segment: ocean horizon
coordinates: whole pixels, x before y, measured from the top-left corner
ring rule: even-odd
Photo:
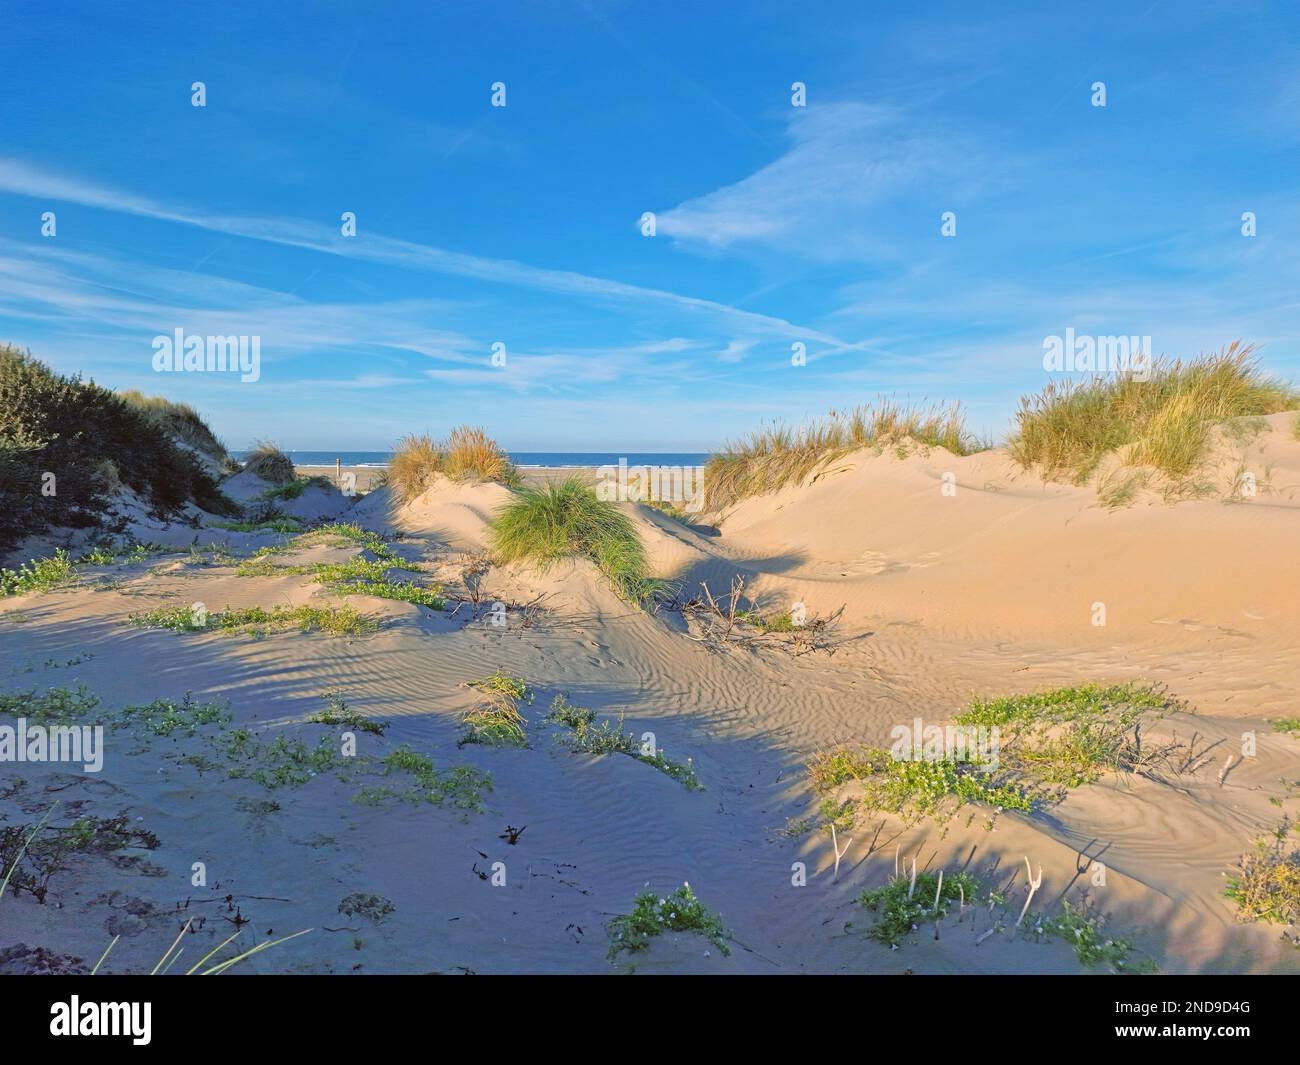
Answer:
[[[661,452],[614,451],[600,452],[522,452],[506,452],[514,464],[521,468],[555,467],[560,468],[598,467],[608,465],[616,466],[624,459],[629,466],[701,466],[706,464],[711,453],[695,452],[669,453]],[[391,461],[392,451],[361,451],[285,450],[296,466],[309,467],[334,467],[338,461],[345,467],[386,467]],[[234,451],[231,455],[242,463],[248,455],[248,451]]]

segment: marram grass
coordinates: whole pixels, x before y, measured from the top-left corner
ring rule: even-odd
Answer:
[[[1106,457],[1122,449],[1125,465],[1152,468],[1178,483],[1190,477],[1204,461],[1213,427],[1230,419],[1273,414],[1300,406],[1300,392],[1288,385],[1268,379],[1259,368],[1254,347],[1235,342],[1218,352],[1185,362],[1155,359],[1143,380],[1132,374],[1118,374],[1082,382],[1053,382],[1037,395],[1022,397],[1015,434],[1009,442],[1010,456],[1026,468],[1037,468],[1046,479],[1085,484]]]
[[[593,562],[622,598],[635,604],[647,601],[656,584],[649,576],[645,550],[632,520],[613,503],[599,499],[594,490],[576,476],[540,487],[524,487],[494,518],[491,529],[493,551],[501,562],[532,561],[543,567],[565,557],[583,557]]]
[[[452,429],[445,441],[435,441],[427,434],[410,434],[397,442],[388,469],[387,482],[404,502],[410,502],[432,486],[436,474],[441,474],[456,482],[485,481],[514,486],[520,483],[519,473],[503,449],[480,428],[463,426]]]
[[[905,449],[909,442],[925,448],[939,447],[961,456],[987,447],[968,432],[960,405],[907,406],[884,400],[843,411],[832,411],[829,416],[796,429],[779,424],[757,430],[744,440],[728,444],[710,459],[704,471],[704,512],[715,513],[745,498],[773,493],[788,485],[800,483],[830,463],[854,451],[872,447]]]
[[[245,460],[244,468],[250,471],[263,480],[275,485],[286,485],[296,481],[296,471],[292,460],[276,444],[260,440],[248,454]]]

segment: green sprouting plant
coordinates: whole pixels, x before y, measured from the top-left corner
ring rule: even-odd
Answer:
[[[188,691],[181,701],[158,699],[148,704],[127,706],[110,718],[114,729],[129,728],[156,736],[169,737],[177,733],[192,737],[202,726],[212,724],[223,726],[231,722],[232,716],[223,704],[196,702]]]
[[[1026,812],[1033,810],[1033,797],[1014,783],[1005,781],[980,763],[963,759],[898,759],[882,749],[840,747],[815,754],[808,764],[813,791],[822,799],[822,819],[840,829],[853,826],[861,812],[885,812],[898,815],[911,823],[927,816],[946,821],[965,804],[974,803],[1000,810],[1008,809]],[[860,794],[846,798],[837,795],[840,788],[851,782],[856,784]]]
[[[1134,964],[1130,958],[1136,946],[1130,939],[1109,937],[1104,934],[1105,918],[1101,915],[1090,911],[1086,906],[1076,907],[1067,900],[1062,903],[1061,915],[1032,918],[1023,927],[1024,933],[1042,938],[1051,937],[1063,940],[1072,947],[1078,960],[1089,967],[1103,962],[1113,973],[1131,973],[1153,971],[1154,965],[1148,962]]]
[[[1288,734],[1300,733],[1300,717],[1275,719],[1270,722],[1272,728],[1276,731]]]
[[[444,609],[445,603],[440,585],[428,586],[389,579],[391,570],[418,571],[419,567],[407,561],[393,551],[381,537],[354,524],[336,523],[316,530],[301,539],[305,542],[332,536],[360,546],[376,558],[357,557],[343,562],[300,565],[276,564],[269,554],[256,554],[240,564],[235,572],[241,576],[311,575],[314,583],[321,584],[341,594],[357,594],[413,603],[437,610]]]
[[[226,531],[246,533],[255,532],[272,532],[280,534],[296,534],[302,531],[301,520],[290,516],[284,516],[261,521],[213,522],[209,523],[209,527]]]
[[[1165,692],[1153,686],[1129,683],[1106,686],[1087,684],[1026,695],[974,701],[970,709],[955,718],[959,725],[998,728],[1000,735],[1000,761],[1011,772],[1036,785],[1057,789],[1075,787],[1098,780],[1103,773],[1133,772],[1157,766],[1170,755],[1172,748],[1143,744],[1142,726],[1178,709],[1180,705]]]
[[[575,731],[585,728],[593,723],[596,717],[596,711],[570,704],[562,694],[556,694],[553,698],[548,719],[557,723],[562,724]]]
[[[937,873],[922,872],[913,877],[900,875],[893,877],[883,887],[865,890],[857,901],[880,917],[869,933],[873,939],[895,948],[923,922],[941,921],[953,908],[974,902],[980,889],[979,881],[971,874],[960,871],[943,876],[942,884]]]
[[[378,630],[378,622],[348,606],[324,608],[304,605],[296,607],[278,606],[270,610],[260,607],[236,608],[204,615],[184,606],[161,608],[129,615],[128,622],[141,627],[169,629],[175,631],[195,631],[212,630],[231,632],[247,630],[258,636],[267,629],[274,631],[297,627],[302,632],[320,631],[335,636],[367,634]]]
[[[36,724],[51,725],[85,722],[101,700],[83,686],[74,689],[54,687],[38,694],[36,690],[14,693],[0,693],[0,715],[21,716]]]
[[[681,763],[668,759],[662,750],[656,750],[652,755],[639,751],[634,756],[640,761],[652,766],[680,783],[690,791],[701,791],[705,788],[699,781],[697,774],[690,760],[685,763]]]
[[[608,956],[613,961],[623,950],[634,954],[645,950],[653,939],[666,931],[695,933],[705,938],[724,955],[730,954],[726,933],[720,917],[704,907],[688,883],[666,896],[647,890],[636,896],[632,913],[618,916],[609,922],[608,928],[611,938]]]
[[[111,565],[115,563],[116,557],[111,548],[102,545],[94,547],[77,558],[75,564],[96,566]]]
[[[470,682],[469,686],[479,691],[484,697],[462,715],[463,733],[458,745],[475,744],[527,747],[526,720],[519,710],[519,702],[532,703],[534,695],[523,680],[511,677],[498,671],[488,677]]]
[[[1024,721],[1067,722],[1114,715],[1117,711],[1126,722],[1136,721],[1146,711],[1167,712],[1175,703],[1167,694],[1152,686],[1130,683],[1106,686],[1090,683],[1024,695],[974,700],[970,709],[957,716],[957,723],[967,725],[1002,726]]]
[[[562,694],[555,694],[547,720],[564,725],[568,730],[560,739],[574,752],[598,755],[614,753],[624,754],[652,766],[681,783],[689,790],[704,790],[691,763],[682,764],[671,761],[659,750],[650,753],[643,750],[634,734],[623,730],[621,717],[617,726],[608,720],[597,723],[594,711],[569,703]]]
[[[51,557],[33,560],[23,564],[16,570],[0,568],[0,597],[20,595],[32,592],[45,592],[57,589],[70,583],[75,574],[72,562],[67,552],[59,547]]]
[[[231,767],[231,776],[252,779],[271,790],[286,786],[300,786],[323,773],[343,768],[348,762],[335,749],[333,741],[327,738],[323,739],[314,747],[310,747],[300,739],[281,735],[268,744],[259,744],[254,749],[253,760],[256,764]]]
[[[456,766],[439,772],[430,758],[404,746],[389,753],[383,761],[385,773],[389,777],[409,779],[410,783],[402,787],[368,785],[360,790],[353,800],[366,805],[378,805],[389,799],[418,803],[423,802],[441,806],[448,804],[458,809],[482,812],[484,793],[492,790],[491,775],[468,766]]]
[[[312,715],[307,719],[311,722],[346,728],[382,736],[387,725],[366,717],[349,707],[341,693],[337,691],[328,691],[324,696],[327,704],[327,708]]]

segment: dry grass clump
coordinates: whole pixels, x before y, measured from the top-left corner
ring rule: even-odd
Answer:
[[[704,511],[714,513],[742,499],[774,492],[789,484],[798,483],[840,457],[863,448],[904,447],[910,441],[923,447],[941,447],[957,455],[966,455],[984,447],[968,432],[960,403],[912,407],[884,399],[874,404],[861,405],[846,412],[832,411],[829,416],[797,429],[776,425],[753,432],[746,440],[729,444],[711,458],[705,469]]]
[[[387,475],[387,482],[404,502],[409,502],[431,487],[435,473],[440,473],[457,482],[474,481],[491,481],[515,487],[520,481],[519,473],[503,449],[480,428],[462,426],[452,429],[446,441],[435,441],[427,434],[409,434],[396,444]]]
[[[519,484],[519,473],[503,449],[480,428],[461,426],[451,430],[444,446],[442,472],[455,481],[475,480],[496,482],[507,485]]]
[[[528,745],[526,730],[527,722],[519,708],[521,702],[531,703],[535,695],[524,681],[498,671],[487,677],[468,684],[482,694],[482,700],[462,715],[463,734],[457,745],[476,744],[523,747]]]
[[[245,463],[245,468],[263,480],[276,485],[286,485],[296,481],[297,477],[293,462],[286,453],[273,443],[260,440],[248,454]]]
[[[421,494],[430,486],[441,461],[441,450],[428,434],[408,434],[396,444],[387,472],[387,482],[404,502],[409,502]]]
[[[1288,385],[1266,379],[1259,367],[1254,348],[1237,341],[1216,353],[1188,361],[1155,359],[1143,381],[1131,374],[1098,377],[1086,382],[1052,382],[1038,395],[1022,397],[1015,436],[1008,443],[1012,457],[1027,468],[1037,466],[1045,478],[1084,484],[1108,454],[1127,447],[1126,464],[1154,468],[1175,482],[1189,477],[1203,461],[1212,426],[1228,419],[1271,414],[1300,406],[1300,392]]]

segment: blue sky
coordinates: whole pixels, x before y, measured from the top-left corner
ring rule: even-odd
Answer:
[[[71,4],[55,2],[9,9],[0,41],[0,335],[65,371],[194,403],[233,448],[267,437],[291,448],[383,449],[402,433],[481,423],[511,450],[707,450],[770,419],[798,420],[883,395],[964,402],[976,429],[1004,435],[1020,395],[1043,384],[1043,338],[1065,332],[1151,336],[1155,353],[1190,356],[1240,337],[1260,344],[1267,369],[1300,380],[1300,13],[1294,3],[729,3],[706,5],[551,0],[545,3]],[[154,372],[152,339],[180,328],[188,333],[261,336],[261,380]],[[957,236],[940,236],[942,212],[956,212]],[[342,212],[356,212],[357,236],[340,235]],[[807,84],[806,107],[791,106],[793,82]],[[493,82],[506,84],[506,107],[491,107]],[[206,84],[207,106],[191,106],[193,82]],[[1256,213],[1258,236],[1241,235],[1245,211]],[[644,211],[657,215],[653,239],[638,228]],[[790,365],[793,343],[806,344],[807,365]],[[1106,108],[1092,106],[1095,81],[1106,83]],[[40,234],[45,211],[56,213],[56,236]],[[505,344],[506,366],[490,364],[493,343]]]

